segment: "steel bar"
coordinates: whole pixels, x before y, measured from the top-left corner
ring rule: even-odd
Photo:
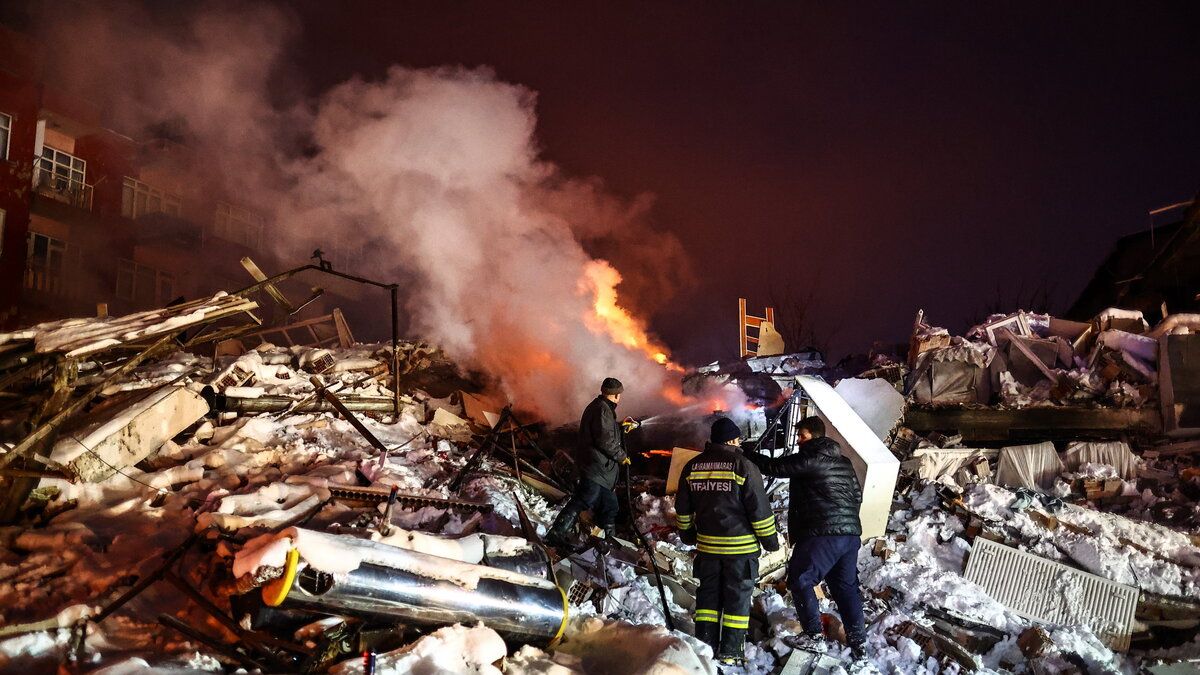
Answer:
[[[234,645],[228,644],[201,632],[189,625],[167,614],[160,614],[157,618],[160,623],[191,639],[201,643],[213,649],[223,655],[247,667],[254,668],[262,672],[272,672],[269,668],[249,655],[243,653]]]
[[[329,391],[317,376],[310,376],[310,381],[320,394],[374,447],[386,455],[390,450],[341,402],[339,398]]]

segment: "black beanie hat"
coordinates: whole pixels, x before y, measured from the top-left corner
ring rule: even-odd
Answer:
[[[717,444],[724,444],[741,437],[741,431],[737,425],[731,420],[725,417],[721,417],[714,421],[711,428],[710,441]]]
[[[608,377],[603,380],[601,388],[601,393],[604,395],[613,395],[623,393],[623,386],[621,382],[615,378]]]

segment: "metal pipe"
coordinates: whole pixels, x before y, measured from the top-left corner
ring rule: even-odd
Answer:
[[[336,536],[337,544],[353,550],[363,562],[350,572],[326,573],[309,566],[299,570],[300,552],[292,550],[283,576],[261,589],[264,603],[272,607],[404,622],[414,625],[438,626],[458,623],[471,624],[480,621],[514,643],[553,644],[561,637],[569,615],[565,593],[554,583],[545,579],[467,563],[369,541]],[[462,576],[478,577],[474,584],[463,581]],[[331,535],[317,535],[324,540]]]
[[[214,391],[209,394],[207,386],[202,395],[208,402],[212,410],[219,412],[232,412],[242,414],[271,413],[286,411],[300,413],[327,413],[338,412],[337,408],[329,401],[319,398],[302,401],[289,397],[267,395],[251,398],[224,395]],[[338,398],[346,409],[356,412],[377,413],[391,413],[393,409],[393,402],[390,398],[343,396]]]

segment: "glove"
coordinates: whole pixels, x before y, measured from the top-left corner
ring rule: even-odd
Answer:
[[[627,417],[620,423],[625,433],[629,433],[634,430],[640,427],[641,423],[633,418],[631,417]]]
[[[622,465],[631,465],[631,460],[627,455],[621,462]]]
[[[681,541],[690,546],[695,546],[697,542],[696,533],[696,529],[693,527],[686,530],[680,530],[679,532]]]
[[[760,542],[763,549],[769,552],[774,552],[780,550],[780,545],[777,535],[771,535],[770,537],[760,538]]]

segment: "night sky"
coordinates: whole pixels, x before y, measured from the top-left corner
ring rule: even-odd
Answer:
[[[765,305],[772,280],[779,296],[815,285],[824,333],[831,332],[834,352],[867,350],[872,340],[904,340],[916,309],[955,330],[996,300],[1016,301],[1021,289],[1051,288],[1065,310],[1117,237],[1149,227],[1148,209],[1191,198],[1200,186],[1200,45],[1200,4],[1010,3],[983,12],[977,3],[829,6],[789,3],[660,3],[579,5],[514,3],[438,3],[346,13],[330,2],[300,3],[305,31],[301,65],[318,88],[353,73],[380,74],[390,63],[490,65],[503,77],[539,91],[540,136],[547,156],[574,174],[601,176],[618,194],[656,194],[655,222],[683,238],[701,282],[653,320],[655,329],[684,356],[698,362],[736,355],[736,297]]]
[[[311,94],[356,74],[380,78],[389,65],[488,65],[502,78],[538,91],[539,136],[546,156],[574,176],[599,176],[620,195],[654,194],[654,224],[679,234],[692,258],[699,281],[653,318],[653,327],[683,360],[695,363],[736,356],[736,299],[743,294],[759,309],[772,297],[816,293],[819,333],[831,334],[834,355],[869,349],[872,340],[903,341],[918,307],[935,323],[960,331],[990,304],[1016,301],[1021,289],[1052,288],[1060,311],[1069,306],[1117,237],[1149,227],[1149,209],[1191,198],[1200,186],[1200,3],[1007,3],[984,9],[977,3],[735,3],[331,2],[308,0],[291,4],[302,26],[292,61]]]

